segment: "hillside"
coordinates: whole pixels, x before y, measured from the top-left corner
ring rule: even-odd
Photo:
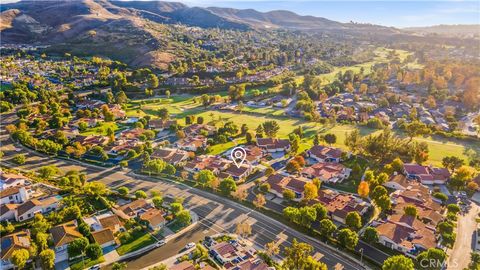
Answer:
[[[480,25],[438,25],[427,27],[416,27],[404,28],[403,30],[408,32],[417,34],[422,35],[437,35],[449,37],[476,38],[480,38]]]

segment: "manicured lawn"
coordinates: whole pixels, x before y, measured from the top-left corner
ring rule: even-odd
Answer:
[[[81,132],[81,135],[107,135],[107,131],[109,127],[110,128],[114,131],[118,130],[118,128],[119,128],[115,122],[100,122],[100,124],[98,126],[90,128],[88,128],[83,132]]]
[[[76,260],[76,262],[70,265],[70,269],[73,270],[79,270],[87,268],[101,263],[105,261],[104,257],[102,256],[96,260],[92,260],[88,258],[84,258],[84,260],[80,259]]]
[[[175,221],[174,221],[168,225],[167,226],[169,229],[175,233],[176,233],[186,227],[187,226],[184,226]]]
[[[155,238],[153,238],[148,232],[138,237],[134,240],[128,243],[124,244],[123,244],[119,247],[117,249],[118,254],[121,255],[131,252],[152,244],[156,242]]]
[[[213,155],[217,155],[222,153],[234,147],[234,146],[246,143],[246,141],[245,137],[240,137],[242,138],[235,139],[235,141],[228,142],[223,144],[219,144],[212,146],[209,149],[211,150],[207,153]]]

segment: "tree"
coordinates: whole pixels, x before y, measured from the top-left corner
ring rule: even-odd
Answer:
[[[302,243],[294,239],[291,246],[285,248],[285,258],[282,265],[284,269],[305,269],[303,270],[311,269],[326,270],[327,268],[325,264],[314,260],[311,255],[313,251],[313,247],[306,243]]]
[[[270,242],[265,245],[265,253],[270,257],[271,257],[278,254],[280,251],[280,250],[277,243],[275,242]]]
[[[254,199],[253,203],[256,208],[261,208],[266,204],[266,200],[264,196],[265,195],[263,195],[259,193],[260,194],[257,194],[255,199]]]
[[[357,233],[347,228],[340,230],[338,234],[338,240],[340,244],[341,245],[346,248],[352,250],[355,248],[358,242],[358,237]]]
[[[245,134],[245,138],[248,144],[252,144],[253,140],[254,142],[255,135],[253,131],[247,131]]]
[[[456,156],[447,156],[442,159],[442,165],[446,168],[450,170],[452,172],[464,165],[464,160]]]
[[[295,194],[292,190],[288,189],[285,189],[282,194],[284,200],[289,201],[291,201],[295,199]]]
[[[50,165],[48,166],[44,166],[39,169],[38,170],[37,172],[39,173],[40,177],[45,179],[49,179],[53,176],[57,175],[59,173],[59,169],[55,166],[54,165]]]
[[[300,146],[300,138],[297,134],[293,133],[291,133],[290,135],[289,133],[290,149],[291,153],[296,154]]]
[[[69,244],[67,249],[69,257],[76,257],[83,254],[85,251],[88,244],[89,243],[87,238],[83,237],[76,239]]]
[[[360,215],[356,212],[349,212],[346,216],[346,224],[350,229],[354,230],[358,230],[361,226],[361,219]]]
[[[414,121],[404,127],[407,134],[410,139],[409,141],[411,142],[412,141],[414,137],[418,136],[425,135],[429,134],[431,131],[425,124],[419,121]]]
[[[349,133],[346,133],[345,140],[345,144],[352,153],[357,153],[361,150],[362,146],[362,137],[360,133],[359,129],[356,129]]]
[[[220,182],[220,191],[225,195],[229,195],[237,190],[237,186],[236,183],[231,176],[227,177],[227,178]]]
[[[148,75],[147,80],[148,87],[152,89],[157,88],[159,84],[159,80],[157,76],[151,73],[151,74]]]
[[[202,187],[207,187],[211,185],[211,183],[216,177],[211,170],[201,170],[197,175],[196,177],[198,182],[199,182]]]
[[[120,195],[124,196],[128,195],[129,191],[130,190],[126,187],[124,186],[117,189],[117,190]]]
[[[327,238],[331,236],[333,232],[335,232],[337,229],[336,225],[330,220],[330,219],[326,218],[320,221],[320,228],[319,230],[321,235],[325,238]]]
[[[277,133],[280,128],[279,123],[273,120],[271,121],[267,121],[262,124],[262,125],[264,132],[267,136],[272,138],[276,136]]]
[[[460,207],[456,204],[455,204],[451,203],[453,204],[448,204],[447,207],[447,212],[449,213],[458,214],[460,211]]]
[[[156,208],[159,209],[162,207],[163,203],[163,198],[161,196],[157,195],[158,196],[155,196],[152,200],[153,203]]]
[[[380,209],[382,210],[380,211],[386,211],[391,209],[391,201],[389,196],[387,195],[383,195],[375,200],[375,202]]]
[[[381,186],[376,186],[372,192],[371,194],[371,198],[374,200],[376,200],[382,196],[389,194],[385,187]]]
[[[414,264],[412,260],[409,258],[403,255],[396,255],[390,257],[385,260],[382,266],[382,270],[415,270]]]
[[[455,188],[459,189],[465,186],[468,182],[472,180],[475,174],[475,170],[471,167],[467,166],[461,166],[461,167],[457,169],[451,178],[450,182],[452,186],[457,187]]]
[[[24,154],[18,154],[14,156],[12,160],[14,160],[12,161],[19,165],[23,165],[26,161],[26,155]]]
[[[167,164],[164,170],[163,169],[163,173],[167,174],[168,175],[175,175],[176,171],[176,168],[171,164]]]
[[[366,198],[368,197],[369,193],[369,184],[365,181],[361,181],[358,187],[358,193],[361,197]]]
[[[447,256],[445,252],[443,250],[435,248],[429,248],[429,249],[420,253],[417,258],[417,261],[421,267],[421,269],[428,270],[438,270],[442,269],[446,265],[445,261]]]
[[[53,250],[49,249],[45,249],[40,254],[39,253],[42,264],[42,265],[44,269],[52,269],[54,268],[55,260],[55,253]]]
[[[112,269],[113,270],[123,270],[127,269],[127,263],[125,262],[120,262],[122,263],[116,262],[114,264],[113,262]]]
[[[406,205],[404,208],[404,214],[409,216],[416,217],[417,217],[418,212],[417,208],[413,205]]]
[[[11,262],[20,269],[24,268],[30,256],[29,250],[21,248],[23,249],[18,249],[13,251],[11,258]]]
[[[170,204],[170,209],[174,214],[178,214],[179,212],[183,210],[183,207],[181,203],[175,202]]]
[[[238,188],[240,189],[238,189],[234,192],[233,192],[232,196],[236,199],[240,201],[244,201],[247,198],[248,194],[246,190],[247,189]]]
[[[120,104],[124,104],[128,101],[128,97],[126,95],[124,91],[119,91],[116,95],[116,103],[122,105]]]
[[[304,185],[304,198],[306,201],[310,201],[316,199],[318,196],[318,188],[314,183],[310,182],[309,182]]]
[[[236,234],[242,237],[247,237],[251,234],[252,230],[251,226],[249,223],[245,222],[238,222],[236,228]]]
[[[438,199],[442,201],[442,205],[443,204],[448,200],[448,196],[446,194],[439,192],[435,192],[434,194],[433,192],[433,197]]]
[[[48,249],[48,244],[49,234],[41,232],[38,232],[35,238],[36,242],[38,245],[40,249],[40,250],[44,250]]]
[[[365,229],[362,237],[366,242],[370,243],[374,243],[378,242],[379,238],[378,232],[376,228],[374,227],[370,227],[370,226],[366,228]]]
[[[157,115],[161,118],[160,119],[164,120],[164,121],[169,119],[170,115],[169,116],[169,112],[167,108],[161,108],[157,111]]]
[[[231,99],[231,100],[235,101],[240,100],[244,97],[245,93],[245,84],[241,84],[239,85],[231,85],[228,89],[228,93]]]
[[[95,260],[101,257],[103,253],[102,254],[102,249],[99,244],[95,243],[94,244],[90,244],[85,248],[85,252],[88,258],[92,259],[90,260]]]
[[[330,145],[335,144],[337,139],[336,135],[331,133],[328,133],[323,136],[326,143],[328,143]]]
[[[480,253],[478,252],[471,252],[471,260],[469,265],[469,269],[478,269],[480,266]]]
[[[285,169],[290,173],[295,173],[300,171],[301,167],[301,166],[296,160],[292,159],[286,165]]]
[[[182,210],[176,214],[176,222],[183,226],[187,226],[187,225],[191,224],[192,219],[191,216],[190,211],[186,210]]]

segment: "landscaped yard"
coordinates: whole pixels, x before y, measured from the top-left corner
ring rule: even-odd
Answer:
[[[103,256],[102,256],[96,260],[92,260],[85,257],[82,261],[82,258],[77,259],[70,265],[70,269],[73,270],[80,270],[96,265],[101,263],[105,261],[105,260]]]
[[[115,132],[119,128],[115,122],[100,122],[96,127],[88,128],[83,132],[81,132],[81,135],[87,136],[88,135],[107,135],[107,131],[109,127],[110,128]]]
[[[134,240],[128,243],[124,244],[123,244],[119,247],[117,249],[118,254],[121,255],[135,251],[144,247],[152,244],[156,242],[156,239],[147,232],[143,233],[145,234],[139,236]]]
[[[181,230],[187,226],[184,226],[184,225],[177,223],[179,222],[174,221],[167,225],[168,228],[175,233],[179,232]]]

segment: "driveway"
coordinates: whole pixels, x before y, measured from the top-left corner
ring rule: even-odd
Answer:
[[[470,254],[474,248],[475,239],[474,235],[477,227],[476,217],[480,211],[480,207],[474,202],[470,202],[468,206],[469,208],[467,213],[460,213],[457,224],[457,232],[456,241],[453,247],[453,249],[448,252],[449,256],[447,270],[461,270],[467,268],[470,261]]]

